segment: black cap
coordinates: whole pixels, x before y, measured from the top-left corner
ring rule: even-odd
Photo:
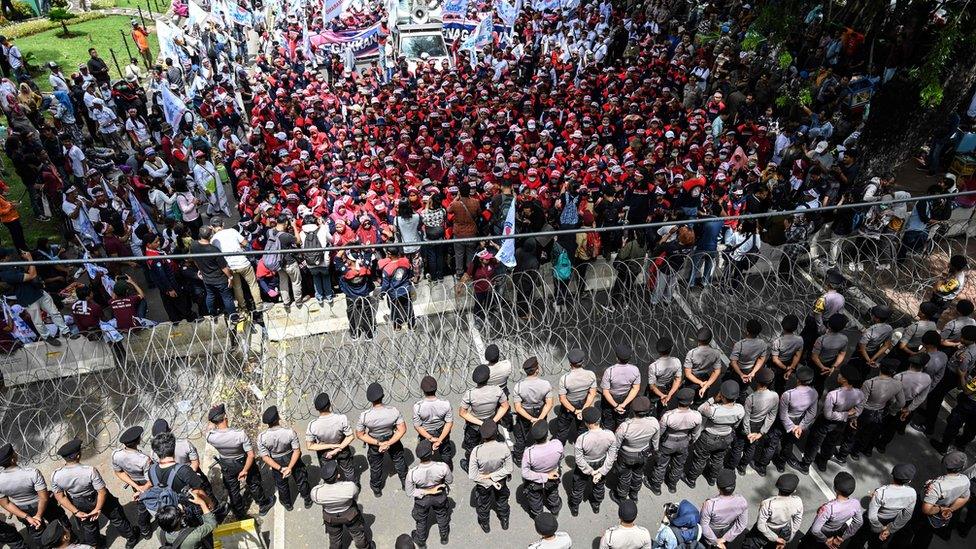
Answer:
[[[944,466],[951,471],[959,471],[967,466],[967,459],[966,454],[960,451],[951,451],[944,456],[942,461]]]
[[[395,542],[394,549],[415,549],[415,544],[410,534],[401,534],[396,538]]]
[[[961,329],[961,338],[966,340],[972,342],[976,341],[976,325],[971,325],[965,326]]]
[[[420,388],[422,392],[427,393],[432,393],[436,392],[438,386],[435,378],[427,374],[420,382]]]
[[[886,320],[890,317],[892,312],[889,306],[883,305],[876,305],[870,309],[870,314],[874,317],[880,320]]]
[[[840,369],[840,375],[844,377],[851,385],[855,384],[861,381],[862,377],[860,372],[857,367],[850,364],[843,364]]]
[[[498,425],[493,419],[489,418],[484,421],[479,427],[479,434],[483,440],[489,440],[493,439],[497,436],[498,430]]]
[[[618,517],[623,522],[632,522],[637,518],[638,510],[636,503],[632,500],[626,499],[628,500],[621,500],[618,509]]]
[[[850,496],[856,489],[856,480],[851,474],[845,471],[841,471],[835,476],[833,485],[836,492],[846,497]]]
[[[330,398],[328,394],[324,392],[317,394],[314,400],[314,406],[317,411],[321,412],[326,410],[330,408],[331,404]]]
[[[901,482],[911,482],[914,478],[918,468],[911,464],[902,463],[894,466],[891,473],[894,480]]]
[[[738,383],[733,380],[725,380],[720,387],[720,393],[727,401],[734,401],[740,396],[740,389]]]
[[[540,420],[532,425],[530,429],[530,435],[533,440],[537,442],[543,441],[549,436],[549,423],[545,420]]]
[[[555,534],[558,528],[558,521],[556,516],[547,512],[543,512],[536,516],[534,523],[536,532],[541,536],[547,537]]]
[[[61,446],[58,450],[58,455],[63,458],[71,458],[80,454],[82,444],[80,439],[76,438]]]
[[[651,404],[649,398],[643,395],[641,395],[633,399],[630,406],[632,411],[636,413],[645,413],[650,410]]]
[[[336,477],[338,470],[338,462],[335,460],[323,460],[320,470],[320,478],[325,481],[329,481]]]
[[[669,354],[672,352],[674,344],[673,340],[670,337],[664,336],[659,338],[656,342],[655,347],[657,352],[663,354]]]
[[[153,436],[166,432],[170,432],[171,429],[169,424],[165,419],[159,418],[153,423],[151,431]]]
[[[786,473],[779,477],[776,482],[776,487],[779,492],[788,494],[792,494],[797,489],[799,482],[798,476],[792,473]]]
[[[477,384],[481,385],[487,382],[490,376],[490,370],[488,366],[483,363],[475,368],[472,374],[472,381]]]
[[[922,334],[921,342],[925,345],[929,345],[936,346],[941,343],[941,336],[939,332],[935,330],[929,330]]]
[[[120,434],[119,440],[121,444],[125,445],[137,442],[141,437],[145,429],[139,425],[130,427]]]
[[[423,439],[418,442],[415,452],[417,458],[421,460],[427,460],[432,457],[433,453],[432,443],[428,439]]]
[[[799,382],[808,383],[812,381],[815,377],[815,373],[813,369],[807,366],[800,366],[796,371],[796,376]]]
[[[939,315],[940,311],[940,307],[932,302],[924,302],[919,306],[919,311],[928,319],[934,319]]]
[[[769,387],[773,381],[775,376],[773,371],[769,368],[762,368],[755,376],[755,380],[760,384]]]
[[[490,363],[498,362],[500,356],[500,352],[498,346],[493,343],[487,346],[484,353],[484,359]]]
[[[781,327],[786,331],[793,332],[798,328],[799,324],[799,319],[796,315],[792,314],[787,314],[781,321]]]
[[[844,315],[840,313],[835,313],[828,318],[826,324],[829,329],[835,332],[838,332],[842,330],[846,327],[848,322],[848,318]]]
[[[832,285],[837,286],[844,284],[845,280],[842,274],[838,271],[834,270],[827,271],[826,279],[828,283]]]
[[[628,362],[632,357],[633,353],[632,349],[630,345],[624,342],[619,342],[614,345],[614,352],[618,360],[622,362]]]
[[[588,424],[598,423],[601,418],[601,412],[596,407],[591,406],[584,409],[582,413],[582,418],[585,423]]]
[[[685,387],[680,389],[676,394],[676,400],[679,405],[690,405],[694,401],[695,395],[695,391],[689,387]]]
[[[6,467],[10,462],[14,454],[14,449],[10,443],[4,443],[0,448],[0,467]]]
[[[706,342],[706,343],[711,341],[713,336],[711,330],[707,327],[702,327],[697,331],[696,336],[696,340],[700,342]]]
[[[280,417],[279,412],[277,406],[272,405],[265,409],[262,416],[262,422],[269,425],[273,424],[279,421]]]
[[[64,526],[60,520],[55,520],[47,524],[40,536],[40,542],[43,547],[54,547],[60,544],[66,531]]]
[[[381,400],[384,396],[384,391],[381,385],[376,382],[372,382],[368,387],[366,393],[367,400],[370,402],[375,402]]]
[[[910,365],[916,366],[920,369],[924,367],[929,362],[930,358],[929,353],[925,352],[920,352],[911,356],[908,361]]]
[[[573,349],[568,352],[567,356],[567,360],[572,364],[582,364],[585,359],[585,353],[580,349]]]
[[[730,469],[721,469],[716,478],[716,484],[719,489],[725,489],[734,488],[736,484],[736,475],[734,471]]]
[[[524,372],[528,373],[532,373],[538,369],[539,363],[537,357],[533,356],[526,359],[523,363],[522,368]]]
[[[211,408],[208,413],[208,420],[213,423],[218,423],[223,420],[226,416],[226,406],[222,403]]]

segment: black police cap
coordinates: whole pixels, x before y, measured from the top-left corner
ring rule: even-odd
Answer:
[[[801,366],[797,368],[796,375],[798,381],[805,383],[811,382],[815,378],[815,373],[813,369],[807,366]]]
[[[638,509],[636,503],[632,500],[621,500],[618,509],[618,517],[621,521],[630,523],[636,520],[638,513]]]
[[[317,394],[314,400],[314,406],[317,411],[321,412],[326,410],[330,408],[331,404],[330,398],[328,394],[324,392]]]
[[[40,537],[40,542],[43,547],[56,547],[61,543],[66,531],[64,526],[60,520],[54,520],[45,527]]]
[[[909,364],[916,367],[920,369],[927,365],[930,360],[930,354],[925,352],[921,352],[911,356],[908,360]]]
[[[14,453],[14,449],[10,443],[4,443],[0,448],[0,467],[5,467],[9,465],[13,457]]]
[[[155,436],[161,433],[170,432],[170,426],[165,419],[159,418],[153,423],[151,431],[153,436]]]
[[[482,364],[477,366],[472,373],[472,381],[477,384],[483,384],[487,382],[490,376],[490,368],[486,365]]]
[[[366,393],[367,400],[371,402],[375,402],[381,400],[384,396],[384,391],[382,387],[379,383],[373,382],[368,387]]]
[[[861,381],[862,377],[860,372],[856,366],[849,364],[845,364],[841,366],[840,373],[850,384],[855,384]]]
[[[526,359],[523,363],[522,368],[524,372],[528,373],[532,373],[536,371],[539,367],[539,363],[537,357],[533,356]]]
[[[535,442],[543,441],[549,436],[549,426],[547,420],[540,420],[532,425],[530,429],[530,436]]]
[[[208,414],[208,419],[210,422],[217,423],[221,421],[225,418],[226,414],[226,406],[222,403],[211,408]]]
[[[676,394],[676,400],[679,405],[690,405],[694,401],[695,395],[695,391],[688,387],[686,387],[679,390]]]
[[[761,384],[767,387],[773,382],[774,378],[774,372],[769,368],[762,368],[755,376],[757,383]]]
[[[700,342],[706,342],[706,343],[711,341],[713,336],[712,331],[707,327],[703,327],[698,330],[696,334],[696,340]]]
[[[777,490],[783,493],[792,494],[797,489],[799,482],[798,476],[792,473],[787,473],[782,475],[777,479],[776,486]]]
[[[415,549],[415,545],[412,537],[408,534],[401,534],[395,539],[394,549]]]
[[[570,363],[575,364],[582,364],[585,359],[585,353],[580,349],[571,349],[567,355],[567,359]]]
[[[329,481],[336,477],[338,470],[338,464],[336,460],[324,460],[320,468],[320,477],[325,481]]]
[[[137,442],[142,436],[144,432],[144,428],[140,426],[132,426],[121,433],[119,439],[120,443],[125,445]]]
[[[886,320],[890,317],[892,313],[891,308],[885,305],[876,305],[870,309],[870,314],[874,317],[880,320]]]
[[[740,396],[740,389],[738,383],[733,380],[725,380],[720,387],[720,393],[727,401],[734,401]]]
[[[56,453],[63,458],[70,458],[76,456],[80,453],[82,445],[81,440],[76,438],[61,446]]]
[[[835,270],[830,270],[832,271],[828,271],[826,278],[828,283],[834,286],[839,286],[845,284],[845,279],[843,275],[839,272]]]
[[[633,353],[632,349],[630,345],[624,342],[619,342],[614,345],[614,352],[618,360],[622,362],[628,362],[632,357]]]
[[[781,323],[781,327],[786,331],[793,332],[798,328],[799,324],[799,319],[796,315],[792,314],[788,314],[782,319]]]
[[[547,537],[554,535],[558,528],[558,521],[556,516],[547,512],[538,514],[534,521],[535,530],[539,535]]]
[[[655,346],[657,352],[663,354],[670,354],[673,349],[674,343],[670,337],[665,336],[659,338],[656,343]]]
[[[894,466],[892,470],[892,476],[896,481],[903,482],[910,482],[914,479],[917,469],[913,464],[902,463]]]
[[[839,313],[835,313],[828,318],[826,323],[828,328],[834,332],[838,332],[842,330],[847,326],[848,322],[848,318],[844,315]]]
[[[961,338],[971,342],[976,342],[976,325],[970,325],[962,328],[960,334],[961,332]]]
[[[924,302],[919,306],[919,311],[928,319],[933,319],[939,315],[940,311],[940,307],[932,302]]]
[[[416,457],[421,460],[426,460],[432,457],[433,453],[432,443],[428,439],[423,439],[418,442],[415,451]]]
[[[484,359],[490,363],[498,362],[500,355],[500,350],[496,344],[490,344],[485,348]]]
[[[631,403],[631,410],[636,413],[645,413],[650,410],[651,404],[649,398],[642,395],[635,398]]]
[[[498,432],[498,426],[496,422],[490,418],[481,423],[483,424],[479,426],[479,434],[483,440],[490,440],[495,438]]]
[[[601,418],[601,412],[596,408],[591,406],[584,409],[582,413],[582,417],[583,421],[587,424],[591,424],[598,423]]]
[[[276,423],[280,420],[280,415],[277,406],[273,405],[265,409],[262,415],[262,422],[269,425]]]
[[[734,488],[736,484],[736,475],[734,471],[730,469],[722,469],[718,474],[716,478],[716,484],[719,489],[725,489]]]

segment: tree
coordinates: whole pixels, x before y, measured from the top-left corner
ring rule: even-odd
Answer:
[[[52,2],[53,6],[48,13],[48,19],[53,22],[60,23],[62,30],[62,36],[67,36],[69,33],[67,22],[75,18],[76,15],[68,11],[66,0],[56,0]]]

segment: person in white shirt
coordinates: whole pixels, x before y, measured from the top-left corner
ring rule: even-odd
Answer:
[[[131,149],[121,135],[120,128],[120,121],[112,109],[107,108],[101,99],[95,99],[92,103],[91,117],[98,125],[98,131],[107,147],[119,150],[126,151]]]
[[[135,150],[139,150],[144,145],[150,142],[150,137],[148,123],[144,118],[138,115],[138,110],[134,108],[130,108],[126,111],[128,116],[125,123],[125,130]]]
[[[70,92],[70,88],[67,82],[65,75],[61,72],[60,67],[53,61],[48,64],[51,71],[49,78],[49,82],[53,91],[61,91]]]
[[[737,288],[743,276],[752,264],[752,260],[761,250],[761,240],[755,220],[745,220],[733,231],[726,236],[725,253],[728,261],[727,278],[733,288]]]
[[[527,549],[572,549],[572,541],[569,535],[565,532],[557,531],[558,527],[558,522],[556,516],[548,512],[544,512],[536,516],[534,520],[535,527],[537,534],[541,536],[541,539],[529,545]]]
[[[229,216],[230,212],[227,199],[220,176],[214,165],[201,149],[194,152],[194,161],[192,171],[192,175],[197,192],[206,196],[207,200],[207,213],[212,216],[221,212],[225,216]]]
[[[259,309],[262,307],[262,301],[253,266],[245,255],[229,255],[224,258],[233,275],[232,286],[237,304],[243,307],[245,303],[243,289],[246,284],[252,299],[253,305]],[[248,243],[236,229],[230,228],[224,228],[224,220],[219,217],[214,217],[210,220],[210,224],[215,232],[209,241],[224,253],[241,252]]]
[[[77,180],[83,179],[88,168],[87,159],[83,151],[77,146],[69,135],[62,136],[62,143],[65,156],[68,158],[70,167],[71,175]]]
[[[152,178],[157,178],[164,179],[168,177],[170,173],[170,168],[157,153],[155,149],[151,147],[145,149],[146,160],[143,164],[143,168],[147,171]]]
[[[621,500],[618,510],[619,525],[608,528],[601,539],[600,549],[650,549],[652,545],[652,536],[646,528],[634,524],[638,513],[637,504],[632,500]]]

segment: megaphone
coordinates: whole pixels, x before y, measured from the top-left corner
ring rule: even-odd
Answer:
[[[411,13],[412,20],[416,23],[427,23],[429,18],[429,11],[426,5],[419,4],[415,5]]]

